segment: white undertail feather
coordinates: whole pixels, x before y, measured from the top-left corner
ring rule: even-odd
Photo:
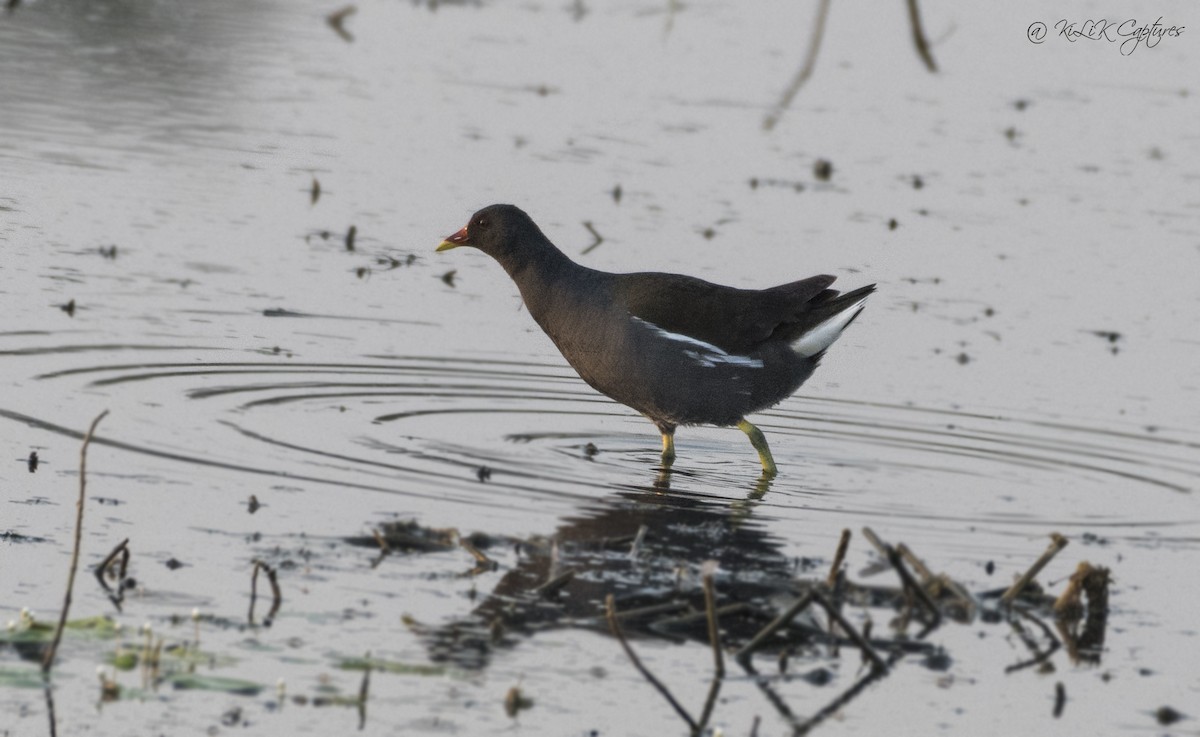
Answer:
[[[810,330],[801,335],[792,345],[794,351],[802,356],[811,357],[825,350],[837,340],[846,326],[850,324],[865,306],[866,296],[820,323]]]

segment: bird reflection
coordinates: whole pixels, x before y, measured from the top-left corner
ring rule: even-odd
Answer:
[[[720,570],[737,574],[718,581],[723,603],[740,602],[743,615],[755,618],[751,626],[759,628],[756,611],[769,611],[768,599],[789,591],[795,564],[781,552],[780,542],[752,518],[756,501],[769,489],[770,479],[765,473],[742,502],[671,490],[672,471],[658,468],[649,485],[606,496],[578,515],[564,519],[552,536],[519,544],[517,564],[466,618],[425,632],[433,659],[471,668],[486,667],[493,649],[516,646],[523,638],[544,630],[573,626],[607,631],[603,616],[604,598],[613,593],[623,616],[623,627],[629,635],[705,640],[707,633],[699,570],[704,561],[715,560]],[[737,627],[737,614],[722,618],[722,627]]]

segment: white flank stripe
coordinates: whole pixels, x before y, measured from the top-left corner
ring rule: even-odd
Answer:
[[[675,333],[665,330],[650,322],[631,316],[633,321],[647,327],[660,336],[672,341],[692,345],[700,350],[684,350],[685,354],[704,367],[714,367],[719,363],[738,365],[754,368],[762,368],[763,362],[759,359],[754,359],[744,356],[730,354],[714,345],[682,334]]]
[[[843,330],[861,311],[865,305],[866,296],[817,325],[812,329],[802,335],[792,343],[793,349],[799,354],[806,357],[810,357],[817,354],[826,349],[839,338]]]

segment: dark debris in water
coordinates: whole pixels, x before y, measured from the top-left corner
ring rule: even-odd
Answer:
[[[795,565],[763,531],[727,515],[711,513],[698,499],[678,498],[665,505],[657,493],[626,492],[625,501],[593,516],[567,520],[553,538],[520,541],[516,559],[501,567],[466,543],[462,547],[503,573],[490,594],[477,593],[469,616],[430,626],[408,618],[405,623],[425,640],[432,660],[473,670],[485,667],[495,651],[519,646],[523,639],[552,629],[579,628],[614,634],[637,668],[695,730],[709,717],[696,720],[636,656],[633,643],[646,638],[711,644],[718,664],[712,694],[725,677],[720,652],[730,652],[796,730],[806,731],[835,711],[820,710],[806,720],[795,715],[777,689],[790,680],[821,687],[838,683],[849,670],[827,668],[828,657],[858,651],[870,669],[842,687],[832,703],[842,709],[868,683],[880,680],[904,661],[950,677],[959,658],[926,638],[948,621],[967,623],[979,621],[1013,628],[1031,655],[1007,667],[1007,673],[1051,667],[1051,656],[1063,648],[1074,662],[1098,663],[1102,653],[1107,614],[1107,571],[1095,568],[1090,589],[1080,573],[1073,591],[1076,606],[1063,608],[1037,586],[1034,576],[1067,542],[1055,535],[1050,547],[1012,587],[972,594],[962,584],[932,571],[904,544],[888,545],[867,529],[862,532],[881,557],[882,568],[899,576],[899,586],[869,585],[849,580],[843,559],[850,535],[845,533],[832,564],[813,564],[820,569],[799,576]],[[409,549],[452,550],[457,533],[398,522]],[[873,614],[861,626],[845,618],[867,612],[888,612],[886,627],[872,628]],[[680,561],[689,550],[714,558],[706,563]],[[770,657],[775,677],[757,675],[764,656]],[[1041,619],[1057,616],[1058,633]],[[789,664],[798,668],[803,675],[787,675]],[[1058,600],[1071,597],[1071,586]]]
[[[455,541],[457,533],[451,529],[439,529],[424,527],[412,520],[385,523],[377,527],[375,533],[369,536],[356,536],[345,538],[346,543],[356,546],[374,548],[381,547],[380,539],[391,551],[414,552],[442,552],[454,549],[456,545]]]
[[[798,193],[805,191],[805,184],[799,181],[770,178],[762,178],[754,177],[749,180],[748,184],[753,191],[760,187],[779,188],[786,188]]]
[[[343,7],[329,14],[326,18],[326,22],[343,41],[349,42],[353,42],[354,38],[352,34],[345,28],[345,22],[350,16],[357,12],[357,7],[352,4]],[[314,196],[313,203],[317,200]]]
[[[1156,710],[1154,714],[1156,721],[1163,726],[1169,726],[1186,718],[1186,715],[1171,707],[1164,705]]]
[[[0,542],[17,544],[28,543],[39,543],[46,542],[46,538],[25,535],[8,529],[7,531],[0,533]]]

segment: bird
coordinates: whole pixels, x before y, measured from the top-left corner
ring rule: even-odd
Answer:
[[[764,289],[741,289],[679,274],[653,272],[609,273],[578,264],[556,247],[525,212],[513,205],[493,204],[474,213],[465,226],[439,243],[436,252],[471,246],[494,258],[514,281],[529,313],[587,385],[651,420],[662,435],[662,469],[669,471],[676,458],[674,435],[677,427],[699,425],[736,426],[746,434],[758,454],[764,477],[774,478],[779,472],[764,434],[745,417],[775,405],[792,395],[813,373],[827,349],[858,316],[876,285],[867,285],[844,294],[830,288],[835,276],[819,275]]]

